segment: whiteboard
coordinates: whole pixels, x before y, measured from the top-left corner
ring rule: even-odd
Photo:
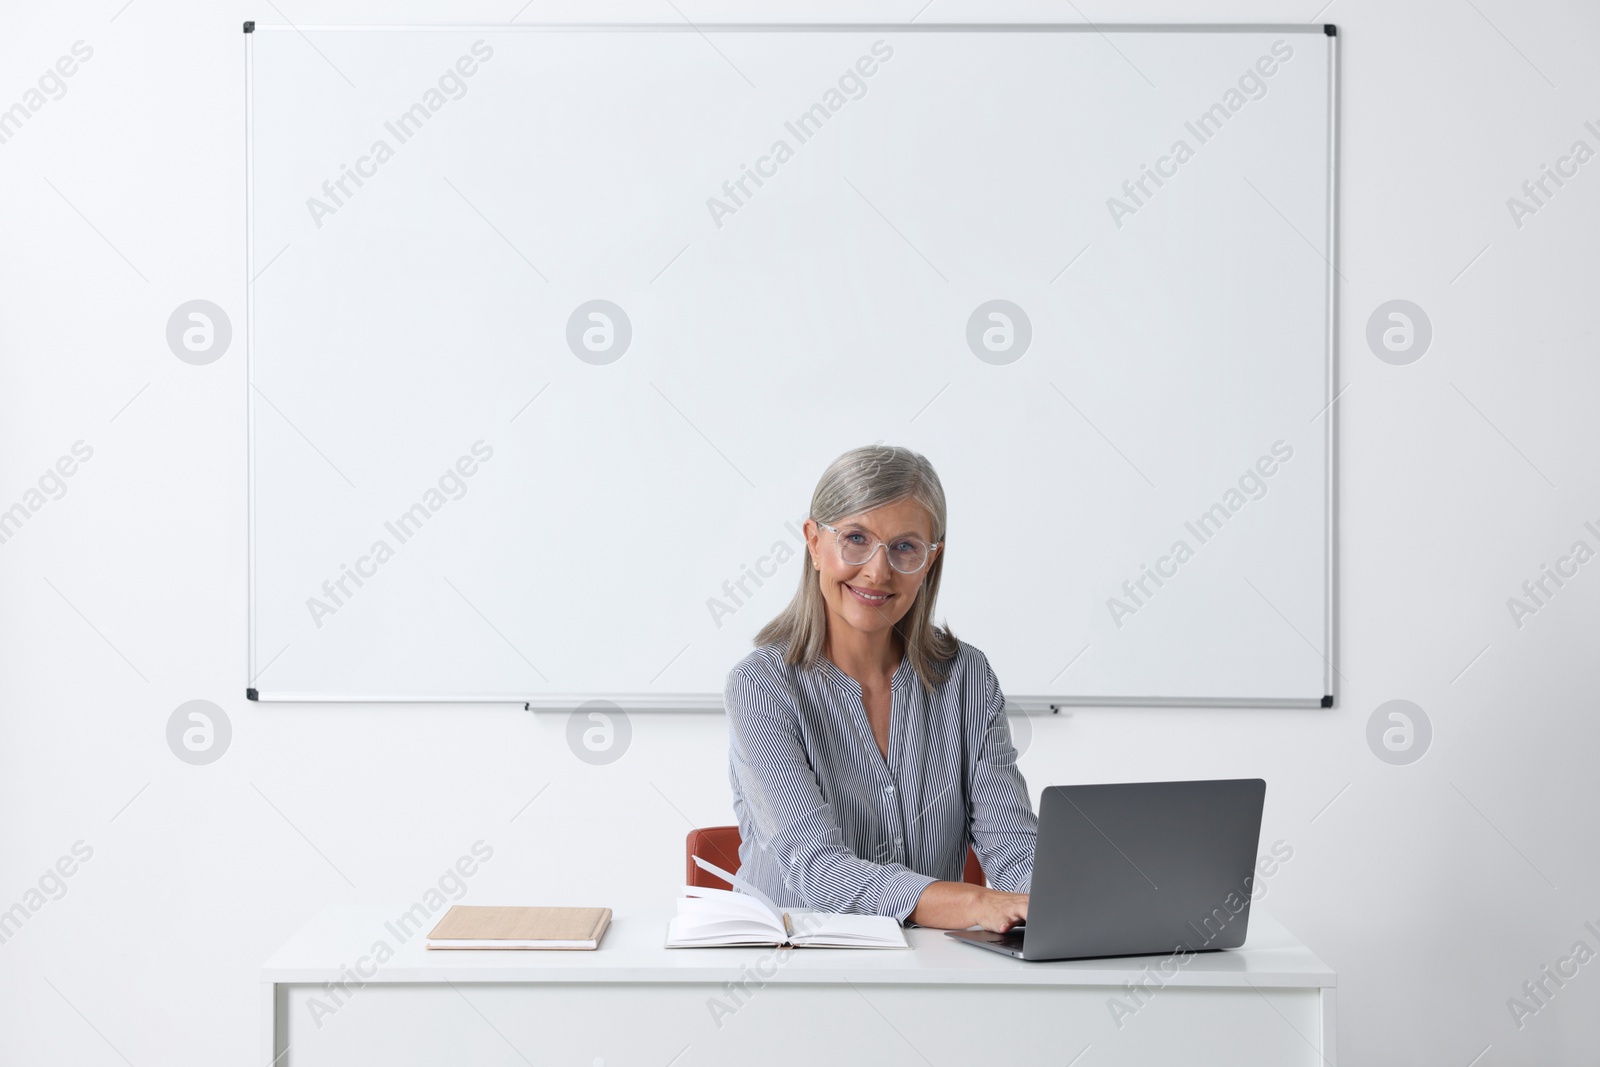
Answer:
[[[800,530],[817,477],[846,448],[883,441],[922,451],[939,470],[950,508],[940,619],[987,654],[1014,708],[1083,704],[1318,705],[1334,694],[1333,514],[1336,42],[1321,26],[681,26],[256,27],[248,36],[248,421],[250,441],[250,696],[264,700],[514,700],[552,708],[602,698],[627,708],[720,707],[726,673],[794,593],[804,555]]]

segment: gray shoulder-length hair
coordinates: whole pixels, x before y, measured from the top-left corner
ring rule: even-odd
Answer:
[[[931,541],[943,543],[946,533],[946,502],[942,484],[927,458],[903,447],[876,445],[852,449],[836,459],[821,476],[811,500],[810,518],[826,524],[909,498],[924,507],[932,519]],[[795,666],[814,667],[823,653],[827,634],[827,612],[817,569],[807,551],[802,553],[799,588],[789,605],[755,635],[754,644],[783,646],[785,662]],[[944,679],[948,665],[958,652],[958,642],[948,628],[933,624],[945,553],[942,546],[928,566],[927,574],[910,609],[893,628],[905,642],[906,655],[927,691],[931,693]]]

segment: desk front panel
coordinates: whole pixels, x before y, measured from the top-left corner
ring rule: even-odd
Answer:
[[[1181,1062],[1192,1067],[1235,1067],[1240,1063],[1311,1066],[1320,1062],[1321,1006],[1317,989],[1155,988],[1138,992],[1106,986],[893,985],[770,981],[741,987],[682,983],[508,984],[378,984],[332,993],[320,986],[278,986],[279,1039],[288,1049],[276,1067],[347,1067],[470,1063],[478,1067],[734,1067],[870,1063],[877,1067],[953,1067],[1002,1061],[1013,1067],[1037,1064],[1063,1067],[1089,1048],[1083,1067]]]

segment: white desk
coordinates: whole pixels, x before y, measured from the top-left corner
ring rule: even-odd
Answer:
[[[1004,1062],[1101,1067],[1113,1064],[1334,1065],[1334,973],[1265,912],[1252,909],[1247,945],[1241,950],[1196,954],[1181,963],[1162,957],[1029,963],[958,943],[931,929],[909,929],[907,950],[664,949],[662,943],[669,912],[619,914],[598,951],[426,951],[424,931],[402,940],[389,924],[404,908],[336,906],[319,913],[268,961],[261,972],[265,1066],[459,1064],[493,1067],[587,1067],[866,1063],[920,1067]],[[379,965],[373,954],[380,942],[394,956]],[[1148,991],[1135,998],[1126,984],[1143,982]]]

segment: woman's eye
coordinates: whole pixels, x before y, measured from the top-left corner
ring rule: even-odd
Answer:
[[[864,535],[858,532],[847,532],[845,537],[853,543],[858,544],[864,544],[866,539]]]

